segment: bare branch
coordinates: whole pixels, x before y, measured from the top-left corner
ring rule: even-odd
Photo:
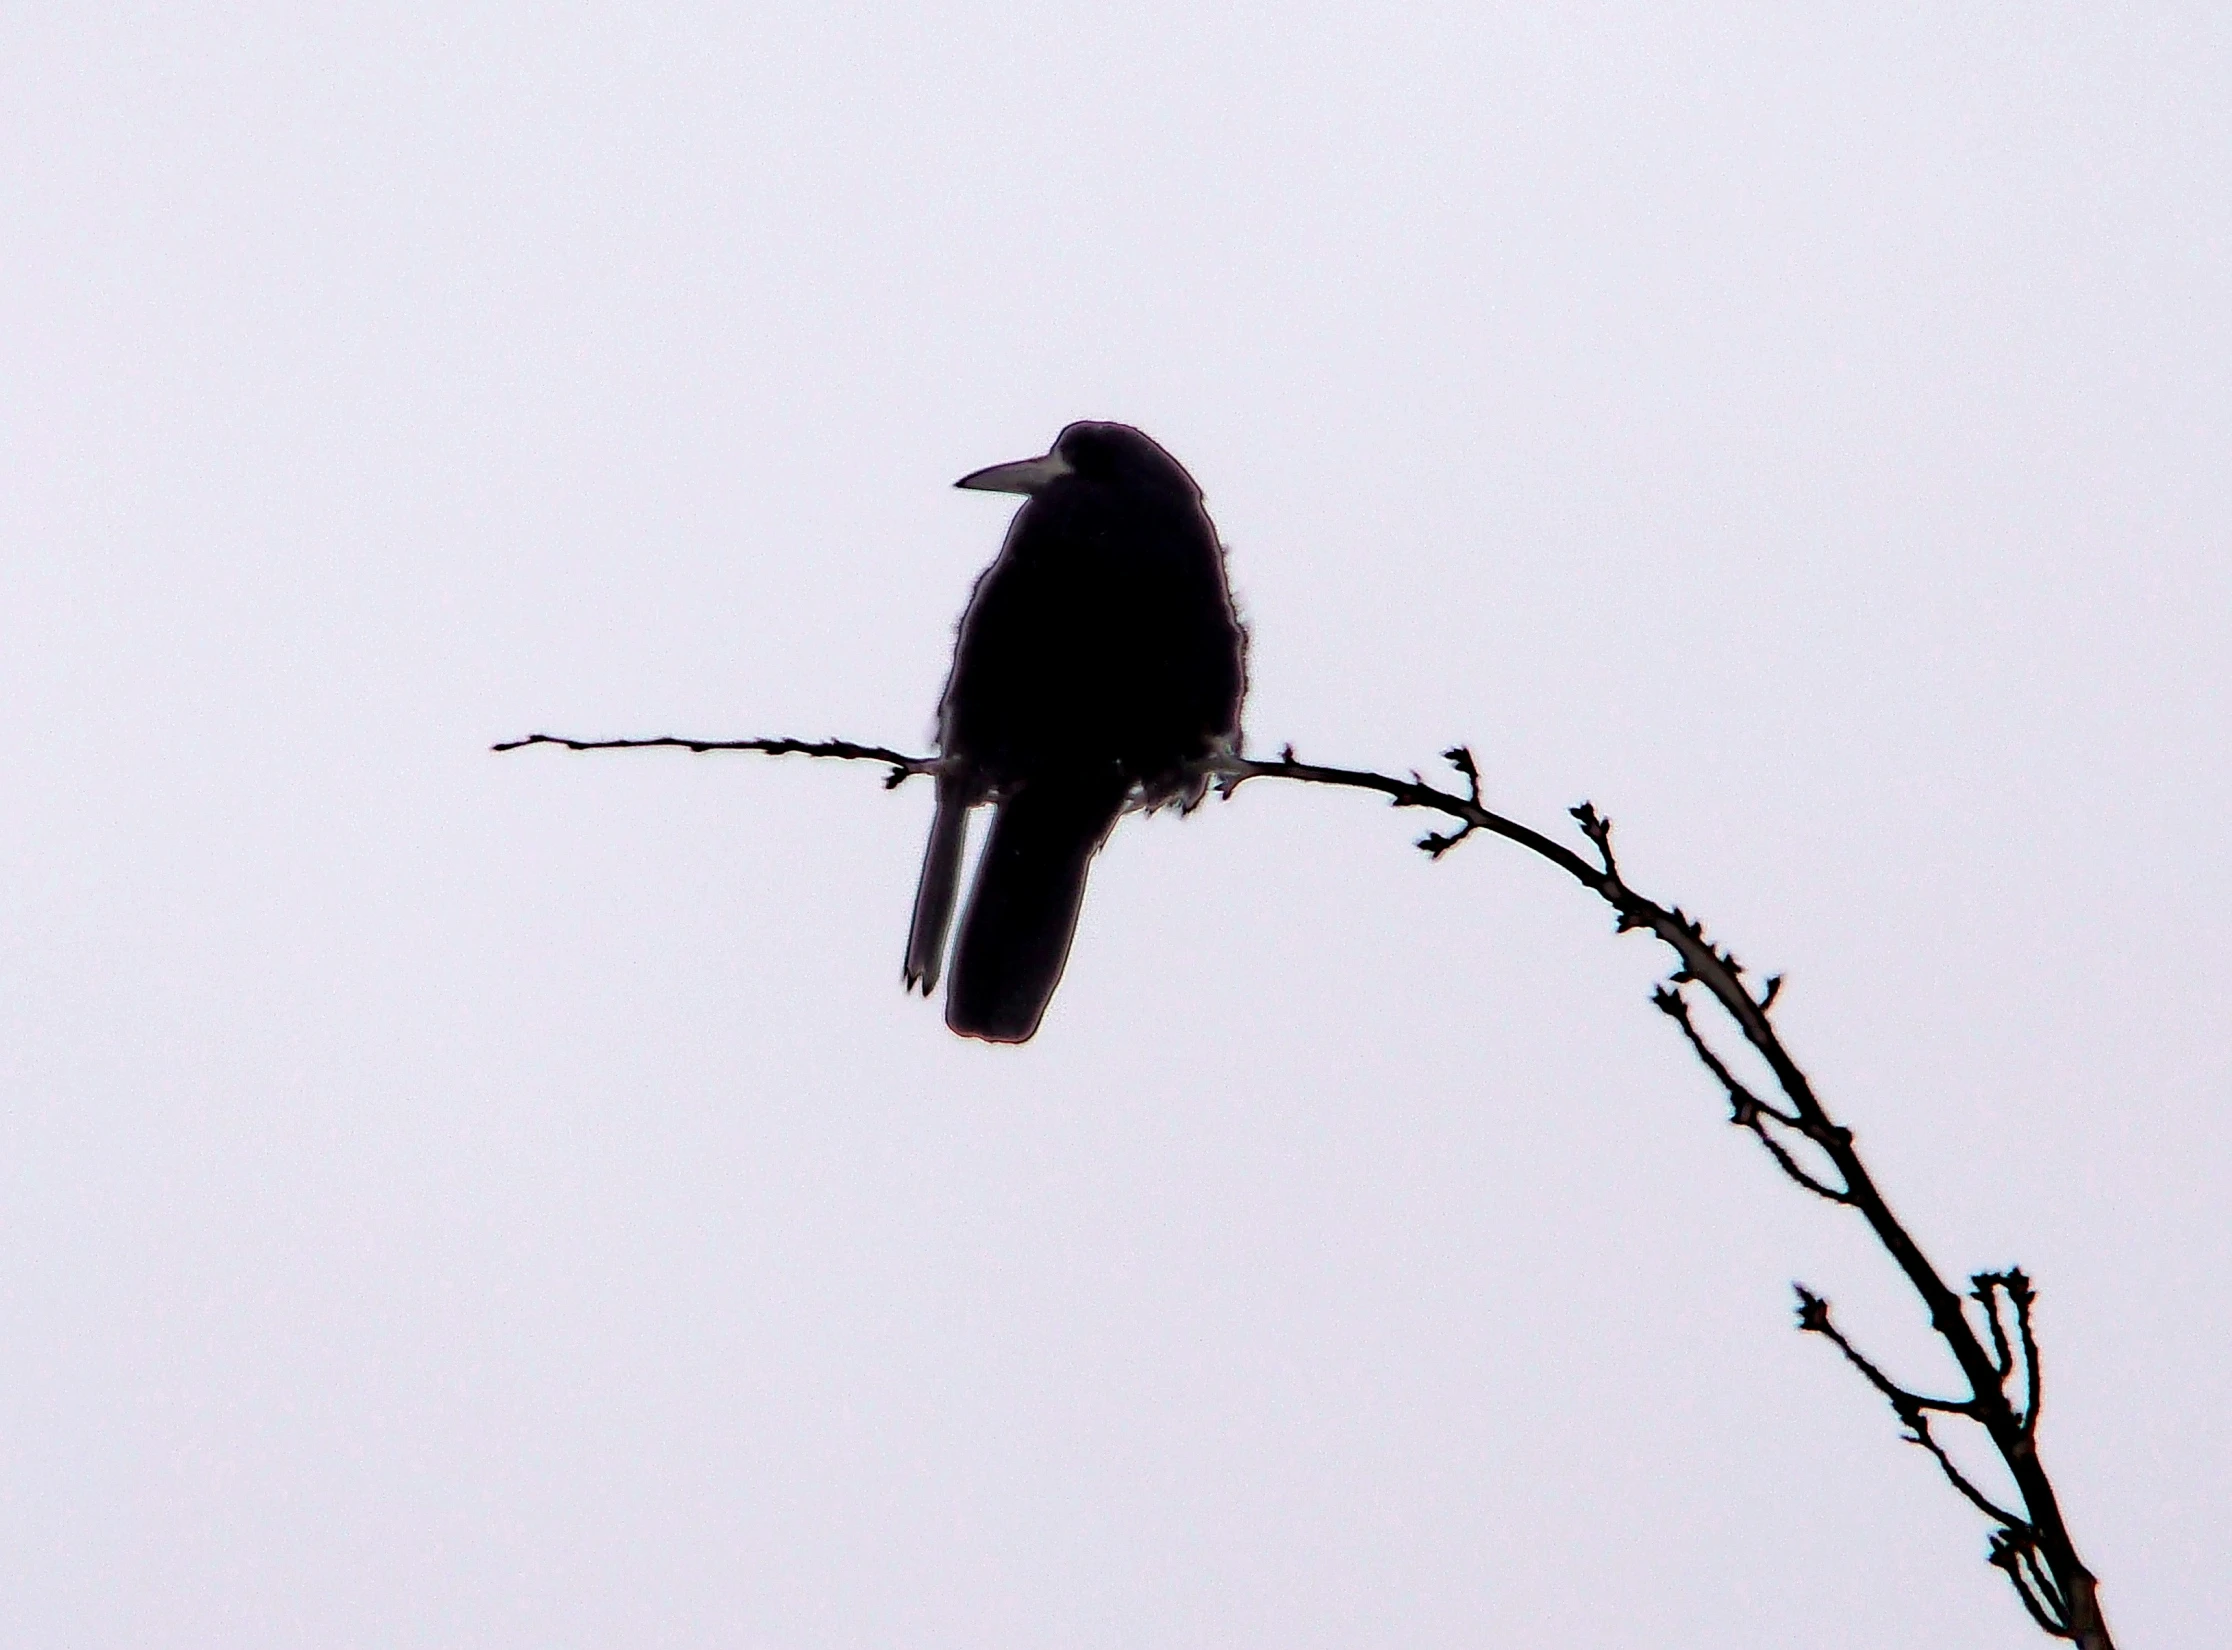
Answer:
[[[2002,1272],[1976,1274],[1972,1280],[1974,1297],[1984,1301],[1990,1316],[1997,1354],[2006,1372],[2003,1382],[2019,1367],[2024,1380],[2024,1400],[2019,1431],[2026,1444],[2034,1437],[2041,1406],[2041,1367],[2030,1310],[2036,1298],[2026,1274],[2018,1267]],[[2003,1293],[2013,1308],[2020,1360],[2011,1352],[1997,1299]]]
[[[1482,804],[1481,776],[1470,750],[1460,745],[1443,752],[1444,758],[1468,781],[1470,802],[1477,808]],[[1436,861],[1480,828],[1474,820],[1466,819],[1455,833],[1428,833],[1415,844]],[[1291,759],[1291,745],[1286,748]]]
[[[1569,810],[1569,814],[1579,823],[1584,834],[1597,849],[1606,877],[1616,880],[1620,876],[1611,844],[1612,824],[1610,820],[1599,815],[1592,802],[1584,801]]]
[[[1987,1561],[2004,1572],[2032,1619],[2044,1631],[2057,1638],[2070,1639],[2078,1636],[2069,1624],[2067,1603],[2043,1566],[2035,1542],[2021,1532],[2004,1529],[1993,1533]]]
[[[1675,954],[1670,983],[1653,1001],[1680,1024],[1692,1047],[1731,1100],[1734,1121],[1754,1131],[1786,1175],[1810,1191],[1859,1213],[1914,1290],[1971,1389],[1966,1400],[1930,1399],[1898,1387],[1853,1348],[1829,1320],[1826,1304],[1801,1289],[1801,1327],[1826,1335],[1888,1400],[1958,1491],[2000,1526],[1992,1555],[2040,1627],[2090,1650],[2114,1650],[2098,1605],[2096,1580],[2078,1558],[2036,1447],[2040,1375],[2028,1280],[2018,1271],[1992,1275],[1984,1304],[1993,1344],[1987,1349],[1955,1291],[1896,1216],[1861,1159],[1850,1130],[1832,1119],[1768,1018],[1783,979],[1772,975],[1757,996],[1744,984],[1742,964],[1679,908],[1652,901],[1626,884],[1613,850],[1611,822],[1586,801],[1569,810],[1597,861],[1484,805],[1478,765],[1467,747],[1453,746],[1444,757],[1466,782],[1464,793],[1441,789],[1414,772],[1408,778],[1301,762],[1290,743],[1270,762],[1221,753],[1190,766],[1227,798],[1250,780],[1266,778],[1378,793],[1396,807],[1432,810],[1458,823],[1455,831],[1428,834],[1417,845],[1436,859],[1473,834],[1499,835],[1555,866],[1612,908],[1617,932],[1649,932]],[[840,740],[660,738],[586,741],[539,733],[495,747],[504,751],[535,743],[590,750],[672,746],[695,752],[739,751],[879,762],[888,768],[887,787],[938,770],[938,759]],[[2026,1506],[2023,1518],[1998,1508],[1961,1474],[1928,1431],[1932,1412],[1961,1414],[1980,1423],[2009,1469]],[[1772,1107],[1739,1081],[1699,1033],[1679,987],[1691,982],[1707,991],[1770,1070],[1785,1104]],[[1830,1159],[1845,1184],[1835,1188],[1804,1170],[1768,1132],[1769,1123],[1800,1132]],[[2025,1367],[2027,1401],[2019,1415],[2006,1393],[2018,1347]],[[2003,1291],[2015,1314],[2012,1343],[1995,1302]]]
[[[871,761],[889,765],[893,771],[886,779],[886,788],[894,788],[910,777],[937,773],[939,764],[936,758],[914,756],[891,749],[840,740],[808,741],[785,737],[712,740],[668,736],[590,740],[538,733],[490,746],[492,752],[503,753],[535,745],[550,745],[576,752],[629,749],[674,748],[701,754],[716,752],[750,752],[771,755],[797,755],[844,760]]]
[[[1933,1412],[1976,1418],[1974,1401],[1933,1398],[1898,1386],[1853,1345],[1833,1321],[1830,1303],[1801,1285],[1796,1285],[1801,1330],[1827,1337],[1910,1425],[1913,1417]],[[2027,1527],[2022,1521],[2006,1515],[1995,1515],[2012,1525]]]
[[[1731,1122],[1749,1129],[1790,1179],[1805,1189],[1832,1202],[1849,1205],[1852,1201],[1849,1190],[1830,1186],[1805,1170],[1768,1129],[1769,1120],[1794,1129],[1803,1129],[1800,1121],[1759,1099],[1725,1064],[1696,1028],[1686,999],[1677,987],[1661,986],[1654,992],[1653,1003],[1676,1022],[1698,1057],[1721,1083],[1731,1102]]]
[[[1993,1343],[1993,1362],[2003,1388],[2013,1369],[2013,1355],[1998,1300],[1998,1274],[1980,1273],[1972,1277],[1971,1297],[1980,1302],[1985,1310]]]
[[[1934,1412],[1975,1418],[1974,1401],[1938,1399],[1912,1392],[1891,1381],[1882,1370],[1856,1348],[1831,1319],[1829,1303],[1798,1285],[1801,1330],[1826,1336],[1875,1389],[1884,1396],[1908,1430],[1907,1439],[1929,1451],[1952,1486],[1989,1518],[2010,1531],[2035,1536],[2028,1523],[1994,1503],[1963,1473],[1931,1431],[1928,1417]]]
[[[2034,1296],[2023,1273],[2018,1269],[2008,1273],[2008,1291],[2014,1303],[2026,1377],[2026,1408],[2021,1427],[2023,1448],[2028,1452],[2035,1453],[2035,1433],[2042,1407],[2042,1362],[2035,1338],[2030,1309]]]

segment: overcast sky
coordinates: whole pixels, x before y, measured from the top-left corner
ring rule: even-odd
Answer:
[[[2232,1521],[2231,695],[2232,35],[2221,7],[1426,5],[1375,8],[764,5],[655,18],[642,7],[11,7],[0,21],[0,855],[0,1639],[11,1645],[952,1647],[2007,1646],[2041,1642],[1983,1555],[1986,1531],[1826,1344],[1792,1332],[1793,1278],[1917,1384],[1947,1372],[1858,1225],[1781,1182],[1647,999],[1665,959],[1547,866],[1489,840],[1428,865],[1415,820],[1353,796],[1260,784],[1193,817],[1125,822],[1097,866],[1068,977],[1030,1046],[964,1044],[898,978],[929,793],[861,768],[725,756],[486,754],[522,732],[838,735],[923,748],[961,606],[1013,503],[948,487],[1088,416],[1141,424],[1203,481],[1253,633],[1250,740],[1400,770],[1470,741],[1498,806],[1551,829],[1585,796],[1615,817],[1630,877],[1787,978],[1783,1031],[1946,1272],[2024,1264],[2040,1285],[2048,1464],[2127,1645],[2218,1643]]]

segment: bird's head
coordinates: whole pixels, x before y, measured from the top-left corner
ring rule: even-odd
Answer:
[[[992,466],[961,478],[956,487],[1036,496],[1068,478],[1100,486],[1156,493],[1177,492],[1198,501],[1200,488],[1180,464],[1156,442],[1133,426],[1113,422],[1079,421],[1064,427],[1050,451],[1039,457]]]

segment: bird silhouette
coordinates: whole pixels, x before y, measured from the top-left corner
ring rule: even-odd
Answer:
[[[1195,480],[1166,450],[1134,427],[1080,421],[1064,428],[1047,455],[972,472],[957,487],[1025,495],[997,558],[975,583],[939,709],[937,802],[906,949],[905,984],[934,991],[958,886],[967,814],[981,802],[997,809],[955,945],[945,1019],[956,1034],[1016,1044],[1033,1036],[1065,967],[1091,860],[1126,807],[1198,804],[1206,783],[1186,766],[1220,748],[1238,749],[1246,640],[1226,583],[1223,551]]]

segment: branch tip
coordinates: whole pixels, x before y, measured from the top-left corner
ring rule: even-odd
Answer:
[[[1801,1284],[1793,1285],[1798,1301],[1798,1327],[1802,1332],[1826,1334],[1831,1333],[1830,1304]]]

